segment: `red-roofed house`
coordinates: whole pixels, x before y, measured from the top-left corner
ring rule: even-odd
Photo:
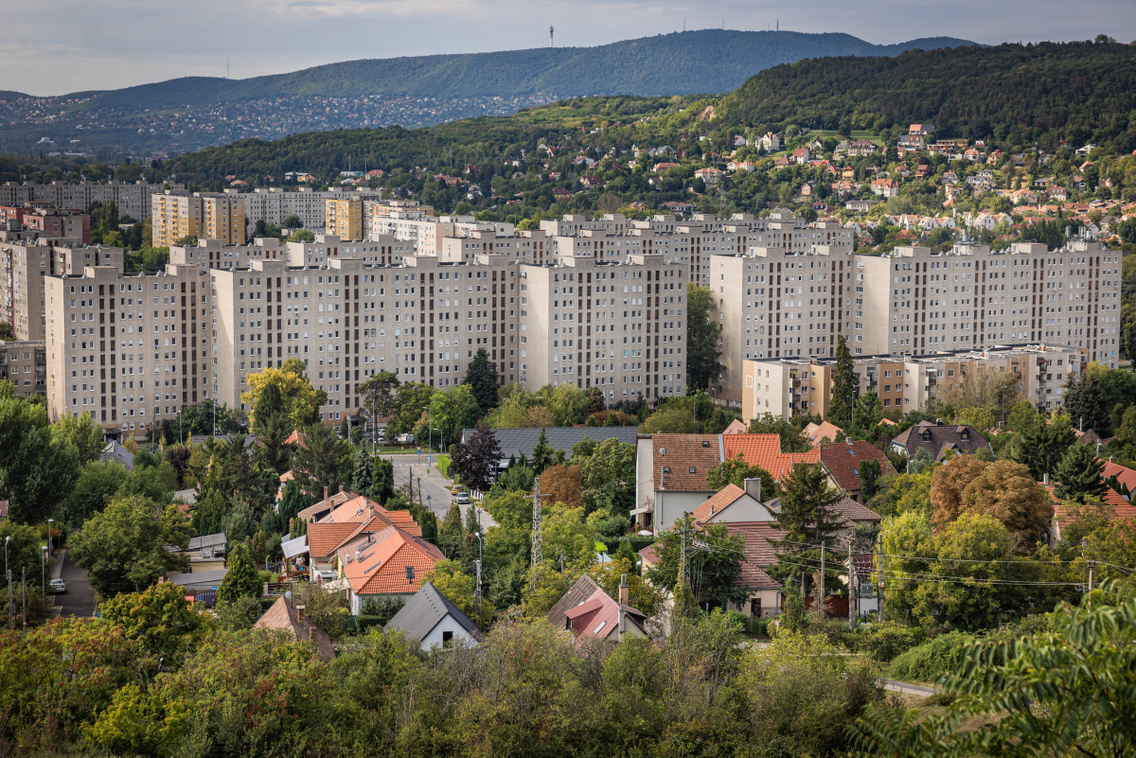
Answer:
[[[741,536],[744,540],[745,559],[742,565],[742,572],[737,582],[739,586],[748,588],[749,598],[739,609],[751,616],[763,617],[776,614],[780,609],[782,585],[766,573],[765,569],[777,562],[777,556],[771,542],[782,539],[785,535],[775,524],[765,521],[749,522],[730,522],[726,524],[727,532],[733,536]]]
[[[1136,492],[1136,470],[1115,463],[1111,460],[1103,462],[1104,468],[1102,474],[1105,479],[1110,481],[1114,476],[1119,491],[1123,495],[1126,491],[1130,494]]]
[[[1042,483],[1054,502],[1054,516],[1049,529],[1050,543],[1054,544],[1061,539],[1061,533],[1064,525],[1070,523],[1070,515],[1068,510],[1055,492],[1055,487],[1053,483]],[[1115,521],[1136,518],[1136,507],[1113,489],[1106,487],[1101,500],[1115,511],[1111,519]]]
[[[396,527],[392,526],[375,535],[373,541],[360,549],[358,557],[352,556],[344,572],[350,588],[350,612],[354,615],[360,615],[366,599],[412,595],[420,589],[424,578],[444,556],[438,548]]]
[[[868,460],[879,461],[881,477],[895,475],[895,469],[882,451],[865,440],[850,440],[846,442],[822,445],[819,447],[820,460],[828,474],[831,483],[839,490],[856,502],[861,502],[861,484],[859,469],[861,463]]]
[[[729,484],[692,512],[693,517],[698,524],[731,522],[738,521],[775,521],[775,515],[761,501],[761,483],[759,479],[749,479],[745,481],[746,490],[733,484]]]
[[[823,441],[834,442],[839,434],[843,434],[843,429],[826,420],[820,424],[810,423],[802,430],[812,446],[818,448]]]
[[[596,589],[591,596],[582,603],[565,611],[565,628],[573,633],[578,643],[588,639],[602,639],[617,642],[625,638],[649,638],[645,627],[646,615],[629,605],[629,588],[624,586],[620,588],[620,601],[614,600],[601,589]]]

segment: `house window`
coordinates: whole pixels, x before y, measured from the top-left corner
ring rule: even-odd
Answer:
[[[447,645],[452,641],[453,637],[453,631],[443,631],[442,635],[442,639],[443,645]]]

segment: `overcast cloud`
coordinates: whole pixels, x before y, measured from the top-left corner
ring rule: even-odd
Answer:
[[[40,0],[32,7],[6,14],[0,45],[0,89],[43,95],[122,87],[184,76],[225,76],[227,60],[233,79],[284,72],[343,60],[531,48],[548,45],[548,25],[554,25],[556,46],[589,46],[680,30],[727,26],[732,29],[765,30],[780,21],[780,29],[813,33],[846,32],[874,43],[889,44],[920,37],[953,36],[988,44],[1012,41],[1091,39],[1103,31],[1126,43],[1136,38],[1136,4],[1131,0],[1039,0],[1000,2],[985,0],[881,0],[869,3],[840,0],[797,0],[783,5],[766,0],[694,0],[378,0],[192,0],[178,3],[144,0]]]

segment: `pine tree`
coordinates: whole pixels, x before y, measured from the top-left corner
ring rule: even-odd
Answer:
[[[355,466],[352,482],[352,488],[355,493],[364,495],[368,495],[373,486],[374,478],[374,470],[371,456],[366,452],[365,448],[361,447],[356,457]]]
[[[1079,378],[1075,373],[1070,373],[1066,383],[1063,404],[1065,410],[1069,415],[1074,428],[1096,431],[1102,437],[1106,435],[1109,425],[1105,394],[1100,382],[1095,374],[1089,373]]]
[[[370,489],[365,493],[368,497],[381,505],[385,505],[395,493],[393,463],[389,460],[380,459],[373,461],[372,476],[372,483]]]
[[[861,485],[861,501],[867,503],[878,491],[878,487],[877,483],[882,474],[882,470],[879,462],[873,459],[869,459],[860,462],[858,470],[858,474]]]
[[[474,396],[483,413],[498,405],[498,378],[495,365],[490,362],[488,353],[485,348],[479,348],[468,367],[464,382],[469,385]]]
[[[852,420],[853,396],[858,388],[855,376],[852,357],[843,334],[838,339],[838,343],[836,351],[836,362],[833,373],[832,388],[832,394],[829,405],[828,420],[843,429],[850,429]]]
[[[1059,483],[1055,486],[1054,493],[1063,500],[1074,500],[1084,503],[1088,497],[1102,497],[1107,486],[1103,477],[1104,464],[1095,457],[1092,447],[1075,443],[1069,447],[1054,472]]]
[[[830,552],[836,545],[836,534],[843,523],[832,507],[842,498],[839,493],[829,488],[826,474],[819,465],[798,464],[793,467],[790,477],[782,482],[783,493],[780,500],[779,528],[786,533],[781,540],[771,541],[775,551],[786,560],[772,566],[766,571],[773,577],[786,581],[797,577],[803,592],[807,594],[817,585],[809,576],[819,570],[822,543]],[[825,587],[832,594],[843,590],[834,561],[829,561],[832,571],[826,571]]]
[[[250,553],[245,543],[237,543],[229,552],[226,563],[228,571],[217,591],[217,602],[222,603],[231,603],[242,597],[259,597],[262,592],[262,584]]]
[[[452,503],[438,533],[438,544],[448,558],[457,559],[460,550],[464,539],[464,533],[461,509],[456,503]]]
[[[545,430],[542,428],[540,436],[536,445],[533,450],[533,457],[531,465],[535,475],[539,476],[545,469],[552,465],[553,461],[553,452],[547,440]]]

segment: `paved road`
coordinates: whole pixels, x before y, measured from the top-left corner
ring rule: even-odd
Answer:
[[[884,678],[879,681],[884,688],[893,691],[909,694],[928,696],[935,694],[936,690],[931,687],[892,680]]]
[[[420,456],[413,454],[403,454],[389,456],[394,465],[396,486],[401,488],[412,478],[415,494],[421,489],[421,500],[440,520],[444,519],[453,499],[451,492],[452,482],[441,475],[437,468],[437,454],[428,456],[424,453]],[[484,509],[478,508],[483,529],[496,524],[491,517]],[[432,465],[427,465],[428,457]]]
[[[91,617],[95,611],[95,593],[87,578],[87,571],[78,567],[72,563],[68,551],[60,551],[64,554],[59,577],[65,581],[67,588],[67,593],[55,596],[56,607],[61,608],[61,617]]]

